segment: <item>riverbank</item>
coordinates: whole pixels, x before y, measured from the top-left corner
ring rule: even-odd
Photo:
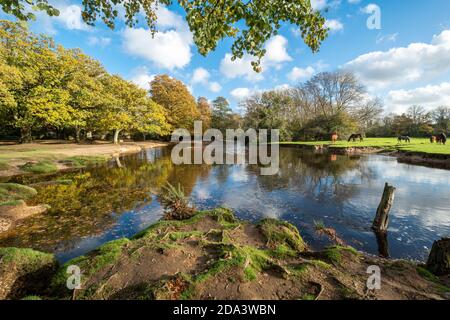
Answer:
[[[126,142],[116,145],[109,142],[100,141],[96,141],[91,144],[83,144],[67,143],[67,141],[61,141],[49,140],[47,141],[41,141],[28,144],[16,144],[0,143],[0,178],[29,173],[50,173],[72,168],[77,167],[77,168],[101,162],[105,162],[112,158],[125,154],[137,153],[143,150],[161,146],[166,146],[168,143],[157,141]]]
[[[120,239],[107,243],[88,254],[74,259],[55,271],[54,260],[49,255],[30,251],[21,254],[21,249],[0,249],[0,256],[9,254],[8,259],[0,258],[0,298],[21,299],[31,295],[34,299],[241,299],[325,300],[360,299],[449,299],[448,279],[436,277],[423,267],[408,261],[388,260],[366,255],[344,245],[328,247],[324,251],[315,252],[310,250],[295,227],[285,222],[269,219],[253,224],[236,219],[231,211],[223,208],[197,213],[194,217],[183,221],[160,221],[131,239]],[[81,289],[71,291],[66,288],[67,268],[72,265],[78,266],[82,272]],[[368,266],[377,266],[381,268],[381,290],[367,290]],[[38,273],[43,280],[15,284],[18,279],[36,279]],[[26,260],[32,260],[33,267],[31,276],[26,273]]]
[[[280,146],[312,149],[316,151],[329,151],[336,154],[363,154],[378,153],[387,155],[397,157],[399,162],[445,169],[450,169],[450,144],[445,145],[431,144],[429,140],[424,138],[412,138],[411,143],[398,143],[396,138],[367,138],[360,142],[356,142],[338,141],[334,143],[330,141],[289,142],[280,142]]]

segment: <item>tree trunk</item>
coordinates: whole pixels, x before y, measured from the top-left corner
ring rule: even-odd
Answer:
[[[114,132],[114,136],[113,140],[114,144],[118,144],[119,142],[119,134],[121,130],[120,129],[116,129]]]
[[[384,189],[383,195],[377,210],[375,218],[373,222],[372,229],[378,232],[386,232],[388,228],[389,220],[389,213],[393,203],[394,199],[395,187],[389,186],[387,182]]]
[[[427,262],[427,267],[430,271],[436,275],[446,275],[450,274],[450,238],[444,238],[434,242]]]
[[[30,128],[21,128],[20,131],[21,135],[20,139],[20,143],[30,143],[32,141],[31,130]]]
[[[81,129],[77,127],[75,129],[75,139],[76,143],[80,143],[80,139],[81,141],[80,137]]]
[[[114,159],[118,168],[122,168],[123,166],[121,163],[120,159],[117,155],[117,157],[114,157]]]

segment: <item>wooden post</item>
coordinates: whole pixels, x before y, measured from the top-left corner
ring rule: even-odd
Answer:
[[[388,240],[387,236],[387,232],[377,232],[377,231],[373,233],[375,233],[377,241],[379,256],[380,256],[384,258],[388,258],[390,257],[389,250]]]
[[[372,229],[378,232],[386,232],[388,228],[389,220],[389,213],[393,203],[394,199],[394,193],[396,189],[395,187],[391,186],[386,182],[382,197],[382,198],[378,207],[375,218],[373,222]]]
[[[437,275],[446,275],[450,274],[450,238],[444,238],[434,242],[427,262],[427,269],[433,273]]]

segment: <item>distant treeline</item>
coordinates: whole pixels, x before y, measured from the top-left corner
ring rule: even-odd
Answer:
[[[280,129],[281,140],[287,141],[296,140],[329,140],[332,133],[336,133],[343,139],[354,133],[360,133],[367,136],[383,136],[387,137],[400,135],[421,136],[427,136],[449,130],[450,118],[450,107],[440,107],[430,112],[426,112],[422,106],[411,106],[406,114],[399,115],[391,114],[386,116],[383,112],[383,105],[380,99],[370,97],[365,88],[352,73],[342,71],[318,73],[312,79],[293,88],[269,91],[258,93],[242,102],[242,106],[245,110],[244,127]]]

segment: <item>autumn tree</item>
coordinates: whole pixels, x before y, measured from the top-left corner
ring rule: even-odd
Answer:
[[[185,17],[188,25],[193,34],[193,39],[200,54],[206,55],[211,51],[215,50],[219,42],[225,38],[232,37],[234,41],[231,48],[232,54],[232,59],[241,58],[246,52],[256,58],[252,64],[255,71],[261,70],[260,61],[266,52],[264,48],[265,42],[278,33],[283,23],[292,24],[299,28],[303,41],[314,52],[318,52],[321,42],[326,38],[328,30],[325,25],[325,18],[317,11],[312,8],[310,0],[274,0],[270,1],[252,0],[208,0],[204,1],[192,0],[178,0],[179,5],[183,8],[186,13]],[[156,32],[157,15],[156,11],[159,5],[171,5],[173,0],[82,0],[83,7],[82,18],[89,25],[94,25],[96,21],[100,19],[110,28],[114,28],[116,20],[123,11],[126,25],[131,27],[137,24],[139,13],[144,13],[145,18],[151,32]],[[27,9],[32,8],[46,12],[49,16],[57,16],[60,12],[47,0],[0,0],[0,5],[3,11],[25,21],[35,18],[34,13]]]
[[[184,84],[184,83],[167,75],[157,75],[151,83],[151,88],[150,92],[153,101],[164,107],[166,111],[168,123],[171,125],[172,129],[183,128],[189,130],[193,130],[194,121],[200,119],[200,114],[197,109],[197,105],[194,98]]]
[[[20,129],[22,142],[30,141],[32,130],[38,128],[48,126],[62,129],[72,116],[73,110],[68,103],[70,95],[65,86],[64,79],[64,74],[61,70],[60,65],[53,41],[47,37],[33,35],[24,25],[0,20],[0,53],[3,64],[7,65],[11,73],[1,75],[3,84],[9,83],[8,96],[14,99],[14,103],[2,105],[3,113],[7,114],[15,127]]]
[[[197,100],[197,109],[200,114],[200,120],[202,121],[203,129],[207,129],[211,127],[211,120],[212,114],[211,107],[208,101],[205,97],[199,97]]]

